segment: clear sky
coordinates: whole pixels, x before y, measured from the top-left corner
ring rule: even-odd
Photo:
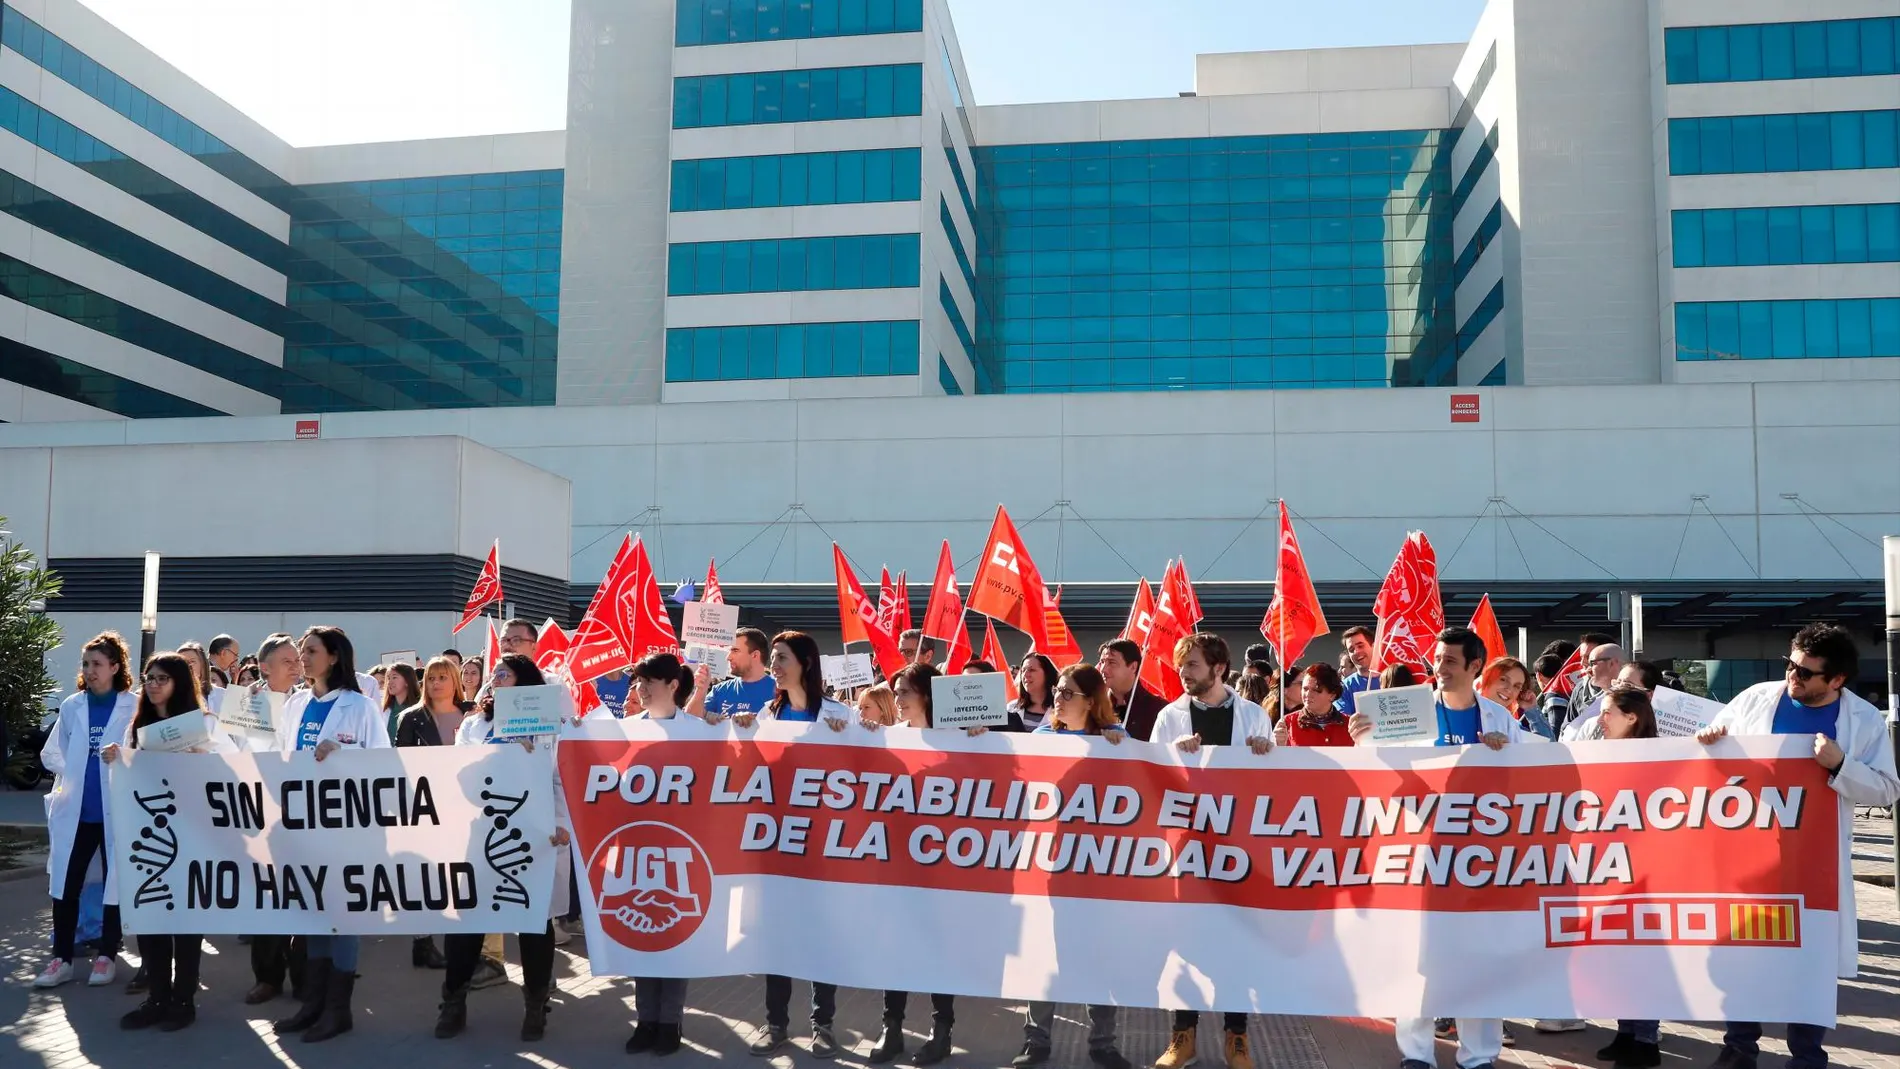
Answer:
[[[272,0],[82,0],[109,21],[292,144],[309,145],[553,129],[565,126],[569,0],[325,0],[317,4]],[[974,97],[982,104],[1167,96],[1193,88],[1193,55],[1208,52],[1462,41],[1470,35],[1484,0],[950,0]]]

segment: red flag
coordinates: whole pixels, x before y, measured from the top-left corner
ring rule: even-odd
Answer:
[[[1182,591],[1186,584],[1184,568],[1178,560],[1171,560],[1164,575],[1156,602],[1152,625],[1144,643],[1140,680],[1166,701],[1173,701],[1184,693],[1172,660],[1177,643],[1192,632],[1193,622],[1184,619],[1185,614],[1192,612],[1191,602],[1185,599]]]
[[[1014,675],[996,636],[993,621],[985,619],[985,636],[980,659],[986,661],[1005,675],[1007,701],[1014,702],[1020,698]]]
[[[907,579],[907,572],[901,570],[896,578],[896,621],[894,633],[912,629],[912,619]]]
[[[678,649],[678,642],[641,538],[629,534],[617,552],[572,639],[569,662],[574,679],[586,682],[621,667],[628,667],[649,653]]]
[[[1273,647],[1283,667],[1292,667],[1313,637],[1327,633],[1329,629],[1295,535],[1285,503],[1281,501],[1279,507],[1279,533],[1274,596],[1261,625],[1261,631],[1268,644]]]
[[[724,604],[723,591],[716,572],[716,561],[710,558],[704,588],[701,594],[701,602],[709,604]]]
[[[482,567],[474,586],[465,604],[461,619],[452,632],[457,634],[476,619],[487,605],[504,600],[499,572],[498,557],[499,543],[496,539]]]
[[[1144,646],[1153,625],[1155,602],[1151,587],[1144,575],[1140,581],[1127,620],[1119,638],[1135,642],[1139,646]]]
[[[495,667],[498,663],[502,654],[498,635],[493,620],[488,620],[487,625],[487,634],[484,652],[484,665],[487,675],[492,675]]]
[[[894,636],[898,631],[896,626],[898,619],[896,587],[886,565],[881,571],[880,588],[876,610],[878,623],[882,630]]]
[[[602,704],[592,682],[574,683],[568,670],[569,637],[553,619],[549,618],[544,623],[537,639],[534,662],[549,682],[559,682],[566,685],[577,716],[583,716]]]
[[[1397,662],[1411,665],[1429,674],[1437,634],[1445,628],[1435,554],[1424,532],[1410,531],[1379,592],[1373,610],[1379,621],[1375,642],[1373,668],[1377,671]]]
[[[1583,656],[1583,650],[1580,645],[1562,665],[1550,688],[1551,691],[1566,698],[1570,697],[1585,671]]]
[[[1485,643],[1487,665],[1508,656],[1509,652],[1507,645],[1488,595],[1484,594],[1469,624],[1469,628],[1480,636]]]
[[[973,586],[969,609],[1016,628],[1030,636],[1036,649],[1046,651],[1050,648],[1045,611],[1047,600],[1043,582],[1006,510],[999,505]]]
[[[949,545],[946,539],[941,545],[939,558],[921,629],[926,637],[948,644],[943,671],[947,674],[958,674],[970,656],[968,631],[964,621],[964,606],[956,580],[953,559]]]
[[[1045,609],[1045,625],[1048,636],[1048,648],[1040,650],[1060,669],[1079,662],[1083,659],[1082,651],[1068,628],[1059,607],[1061,592],[1060,587],[1052,594],[1048,594]]]
[[[1205,616],[1189,578],[1184,557],[1175,561],[1176,568],[1174,577],[1177,606],[1177,616],[1185,625],[1189,633],[1193,632]]]
[[[887,679],[903,668],[905,663],[894,635],[881,624],[879,612],[866,595],[859,581],[850,567],[841,548],[834,542],[834,571],[841,618],[841,628],[845,642],[864,641],[870,644],[877,663]]]
[[[971,658],[971,649],[968,639],[968,632],[960,623],[957,634],[949,640],[949,648],[943,663],[942,673],[951,675],[960,674]]]

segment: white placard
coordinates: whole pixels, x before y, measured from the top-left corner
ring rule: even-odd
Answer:
[[[1355,694],[1355,714],[1367,716],[1372,722],[1372,733],[1363,741],[1376,745],[1415,742],[1437,738],[1438,732],[1435,692],[1428,684],[1407,687],[1361,691]]]
[[[559,683],[539,686],[498,687],[494,689],[494,722],[490,735],[497,738],[518,738],[526,736],[559,734],[564,719],[569,717],[570,699],[566,687]]]
[[[1002,726],[1008,723],[1006,676],[1000,673],[941,675],[932,678],[932,727],[944,728]]]
[[[386,665],[406,664],[417,668],[421,668],[418,652],[414,650],[400,650],[381,653],[379,663]]]
[[[1691,736],[1704,727],[1725,707],[1722,703],[1682,691],[1659,687],[1650,694],[1659,736],[1668,737]]]
[[[876,681],[870,655],[862,653],[849,653],[841,655],[821,655],[821,673],[827,685],[840,690],[847,690],[871,685]]]
[[[161,752],[182,752],[208,745],[210,741],[209,722],[203,714],[185,713],[152,723],[140,729],[137,736],[138,749]]]
[[[247,687],[233,686],[223,689],[219,706],[215,713],[220,724],[233,731],[268,733],[274,731],[287,696],[264,689],[253,694]]]
[[[690,643],[684,646],[684,660],[690,665],[704,665],[709,669],[712,679],[716,681],[730,677],[729,656],[729,646],[719,646]]]
[[[684,604],[680,637],[682,645],[730,646],[735,639],[738,625],[739,605],[693,601]]]

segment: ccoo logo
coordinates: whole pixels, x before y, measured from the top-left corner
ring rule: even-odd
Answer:
[[[692,838],[670,824],[649,821],[626,824],[605,837],[588,861],[589,884],[598,890],[597,908],[603,931],[615,941],[635,951],[656,952],[679,946],[696,932],[704,920],[713,881],[712,868],[705,852]]]

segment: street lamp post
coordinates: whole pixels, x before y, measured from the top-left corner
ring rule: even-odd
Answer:
[[[1896,761],[1900,763],[1900,535],[1888,535],[1883,538],[1889,731]],[[1900,900],[1900,803],[1891,812],[1895,852],[1894,863],[1896,898]]]
[[[158,551],[147,551],[145,555],[140,621],[141,641],[138,671],[142,673],[155,651],[158,609],[158,587],[161,556]]]

